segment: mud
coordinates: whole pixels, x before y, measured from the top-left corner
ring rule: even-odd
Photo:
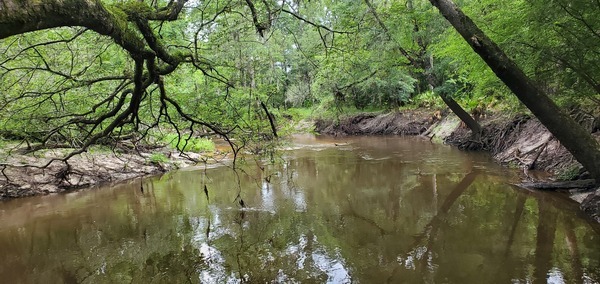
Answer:
[[[438,112],[420,110],[376,115],[372,114],[361,114],[336,121],[316,121],[316,129],[318,133],[338,136],[349,135],[423,135],[466,151],[488,151],[496,161],[507,166],[522,169],[524,182],[536,182],[541,180],[534,173],[541,171],[548,173],[542,181],[583,179],[590,178],[583,168],[561,144],[536,118],[523,114],[510,116],[497,114],[489,114],[480,121],[483,131],[478,137],[474,137],[470,130],[461,125],[460,121],[453,114],[444,114],[442,118]],[[566,191],[574,201],[581,203],[581,209],[598,222],[600,222],[600,188],[595,188],[582,194],[580,190]],[[600,135],[597,125],[597,119],[586,117],[577,114],[573,116],[600,141]]]

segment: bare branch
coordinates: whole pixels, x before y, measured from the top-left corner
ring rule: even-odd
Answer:
[[[332,33],[345,34],[350,34],[353,32],[343,31],[339,31],[335,30],[323,25],[315,23],[295,13],[284,8],[282,8],[281,11],[291,15],[296,18],[312,26],[316,27],[320,29],[323,29]]]

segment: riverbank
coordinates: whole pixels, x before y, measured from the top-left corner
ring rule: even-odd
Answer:
[[[335,121],[331,120],[318,120],[315,124],[317,133],[337,136],[354,135],[421,135],[426,136],[435,141],[455,146],[462,150],[473,151],[488,151],[496,161],[509,167],[522,169],[524,185],[528,184],[561,180],[589,179],[589,177],[582,167],[551,133],[535,118],[528,115],[520,114],[511,115],[491,114],[481,117],[479,122],[483,128],[481,136],[477,138],[473,138],[470,131],[462,125],[457,117],[451,114],[422,110],[416,110],[381,114],[358,114]],[[557,188],[552,190],[564,192],[572,199],[580,203],[580,208],[595,220],[600,222],[600,188],[582,189]],[[600,141],[600,134],[592,118],[581,116],[578,120],[585,127]],[[549,174],[538,177],[538,172],[544,172]]]
[[[522,170],[524,182],[533,183],[543,181],[584,179],[588,178],[581,166],[572,156],[546,129],[537,119],[526,115],[504,115],[494,114],[481,117],[482,135],[477,139],[473,139],[469,130],[462,126],[457,117],[449,113],[421,109],[390,113],[378,114],[366,113],[353,115],[339,120],[317,120],[314,124],[316,133],[338,136],[355,135],[420,135],[429,137],[432,141],[449,144],[468,151],[487,151],[501,164]],[[72,149],[50,149],[27,153],[25,145],[10,145],[1,152],[4,167],[0,165],[0,200],[13,198],[62,192],[156,174],[172,170],[196,165],[200,162],[214,163],[228,158],[226,147],[219,147],[212,153],[182,153],[167,147],[144,147],[136,149],[121,147],[113,149],[93,147],[84,153],[70,158],[67,163],[56,161],[44,167],[51,159],[63,157]],[[581,204],[581,209],[600,223],[600,189],[586,189],[553,188],[552,190],[565,192],[572,199]],[[592,119],[580,119],[581,123],[591,131],[596,138],[600,140],[600,134]],[[296,126],[306,130],[312,124],[303,120]],[[540,177],[540,172],[549,174]]]
[[[168,147],[141,147],[137,149],[120,147],[114,149],[94,146],[84,153],[71,157],[66,163],[58,160],[48,164],[52,159],[59,159],[65,156],[74,149],[49,149],[30,152],[22,145],[9,145],[3,148],[2,157],[4,166],[0,166],[0,200],[22,197],[70,191],[93,186],[117,182],[139,177],[163,173],[170,170],[193,166],[199,162],[214,163],[227,158],[226,150],[219,148],[213,152],[200,154],[192,152],[182,153]]]

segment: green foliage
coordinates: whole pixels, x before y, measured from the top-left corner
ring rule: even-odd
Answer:
[[[211,152],[215,150],[215,145],[213,141],[207,138],[203,138],[189,137],[183,136],[181,137],[176,134],[167,134],[163,139],[169,146],[180,151],[187,152],[194,152],[198,153],[205,152]]]
[[[152,153],[149,159],[151,163],[156,163],[154,164],[161,163],[168,163],[169,161],[168,157],[166,157],[163,153],[157,152],[153,153]]]
[[[299,121],[313,118],[315,114],[313,109],[311,108],[290,108],[282,112],[282,115],[290,117],[293,121]]]
[[[212,1],[188,2],[194,9],[184,9],[177,20],[151,24],[160,42],[176,58],[185,60],[172,72],[161,77],[166,95],[180,106],[185,117],[172,105],[165,102],[155,84],[146,91],[134,119],[120,125],[110,134],[123,135],[158,127],[172,133],[207,133],[219,128],[242,143],[268,141],[274,137],[263,103],[278,122],[289,115],[294,121],[309,117],[335,117],[354,112],[387,110],[420,107],[443,108],[443,102],[435,96],[441,93],[449,94],[467,110],[481,105],[502,110],[523,111],[523,107],[495,75],[426,0],[395,1],[370,0],[371,10],[364,1],[327,1],[303,1],[293,4],[268,2],[256,3],[258,25],[264,25],[263,36],[258,35],[255,23],[247,16],[251,10],[242,3],[229,3],[227,7]],[[111,125],[115,116],[132,104],[131,89],[134,64],[130,55],[109,38],[78,28],[59,28],[30,33],[0,41],[0,131],[5,138],[64,143],[79,146]],[[505,2],[464,0],[458,3],[518,64],[563,106],[599,102],[600,46],[597,31],[600,26],[597,5],[588,2],[568,3],[561,1],[522,0]],[[155,9],[143,1],[109,1],[104,7],[115,17],[117,25],[130,31],[132,36],[143,39],[128,15],[144,17]],[[170,137],[168,142],[174,148],[192,151],[210,151],[215,147],[208,141],[184,138],[178,143]],[[290,108],[310,109],[311,114],[287,110]],[[283,12],[278,8],[284,8],[300,16],[303,20]]]
[[[36,48],[22,50],[18,46],[0,43],[2,67],[6,70],[0,76],[4,83],[0,87],[2,110],[0,117],[0,133],[14,133],[23,138],[38,141],[49,135],[49,141],[71,142],[76,145],[81,143],[80,139],[89,128],[78,128],[68,123],[82,114],[100,115],[110,109],[110,105],[99,104],[106,99],[106,92],[118,87],[119,82],[114,80],[101,80],[90,85],[84,82],[105,76],[111,76],[116,69],[126,73],[128,60],[121,49],[114,45],[109,39],[95,37],[91,32],[70,28],[65,28],[32,33],[18,37],[14,42],[24,46],[37,45]],[[60,41],[65,39],[71,39],[54,45],[44,44],[49,41]],[[77,78],[64,75],[56,77],[56,73],[63,74],[77,74]],[[46,68],[40,68],[38,64],[47,64]],[[94,49],[89,48],[94,45]],[[106,125],[101,123],[101,127]]]
[[[461,6],[472,19],[510,56],[515,59],[519,66],[543,89],[562,105],[575,103],[580,104],[598,103],[598,80],[600,56],[597,51],[600,47],[597,30],[600,25],[600,20],[597,16],[600,7],[587,1],[573,3],[565,1],[506,1],[502,2],[488,0],[484,1],[462,1]],[[475,100],[482,98],[494,98],[498,100],[512,100],[504,104],[518,108],[520,107],[509,91],[497,78],[485,64],[453,29],[447,29],[438,43],[434,44],[433,49],[437,55],[449,59],[452,67],[459,74],[465,76],[473,88],[472,93]]]
[[[568,181],[573,180],[579,176],[581,174],[582,170],[581,166],[577,165],[573,165],[571,166],[561,170],[556,176],[558,181]]]
[[[443,102],[434,91],[428,91],[417,95],[411,101],[412,105],[419,107],[432,108],[441,108],[444,106]]]

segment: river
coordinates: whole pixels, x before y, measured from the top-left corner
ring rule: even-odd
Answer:
[[[379,283],[600,283],[600,229],[578,214],[577,204],[557,194],[532,192],[510,185],[519,181],[517,171],[498,166],[485,154],[467,153],[418,138],[385,137],[319,138],[311,136],[298,136],[279,154],[265,161],[250,157],[238,161],[238,171],[233,171],[230,165],[182,170],[107,187],[62,194],[0,202],[0,283]]]

